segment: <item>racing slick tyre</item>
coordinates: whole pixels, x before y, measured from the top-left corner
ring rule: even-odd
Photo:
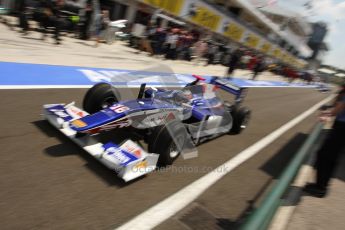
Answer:
[[[249,121],[251,112],[250,111],[248,108],[245,107],[234,110],[232,113],[233,119],[233,125],[230,131],[230,133],[234,134],[238,134],[240,133],[246,128]]]
[[[91,114],[99,111],[119,101],[120,99],[120,94],[118,90],[114,87],[107,83],[98,83],[88,90],[85,96],[84,95],[83,105],[83,109],[87,112]]]
[[[165,125],[154,128],[149,138],[148,145],[148,152],[155,153],[159,154],[159,157],[157,165],[161,167],[167,166],[172,164],[178,157],[182,151],[186,142],[187,134],[186,130],[183,124],[179,121],[172,121]]]

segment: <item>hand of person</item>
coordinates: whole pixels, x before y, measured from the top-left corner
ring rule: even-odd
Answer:
[[[331,113],[330,110],[325,110],[324,112],[323,110],[319,116],[319,121],[323,122],[327,122],[330,121],[332,116],[331,117]]]

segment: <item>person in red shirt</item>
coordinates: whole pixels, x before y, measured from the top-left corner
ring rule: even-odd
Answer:
[[[254,54],[250,55],[252,56],[248,64],[248,70],[253,70],[256,65],[257,61],[257,56]]]

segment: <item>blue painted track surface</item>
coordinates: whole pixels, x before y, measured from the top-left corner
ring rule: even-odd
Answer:
[[[184,85],[194,79],[191,74],[158,73],[156,72],[138,71],[118,69],[96,68],[69,66],[64,66],[22,63],[6,62],[0,62],[0,86],[68,86],[86,86],[95,84],[97,82],[103,81],[110,82],[115,85],[122,86],[138,86],[144,82],[154,86],[162,86],[160,85],[173,86]],[[285,82],[271,81],[254,81],[236,78],[230,80],[237,85],[243,87],[310,87],[309,85],[303,84],[290,84]],[[202,76],[207,79],[209,76]]]

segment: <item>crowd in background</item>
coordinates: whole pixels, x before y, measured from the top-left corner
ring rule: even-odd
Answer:
[[[204,37],[196,31],[187,31],[189,30],[173,27],[164,28],[157,26],[148,26],[142,36],[131,36],[129,44],[141,51],[146,51],[152,56],[164,57],[166,59],[192,61],[197,65],[203,65],[220,64],[228,67],[227,77],[231,76],[236,69],[244,69],[252,71],[253,74],[251,79],[255,80],[260,73],[264,71],[270,71],[276,74],[285,77],[290,83],[296,79],[301,79],[309,83],[313,81],[313,75],[307,71],[299,71],[292,67],[276,61],[274,59],[255,50],[244,47],[231,47],[214,40]]]
[[[260,73],[267,70],[287,78],[291,82],[298,78],[309,82],[313,81],[313,75],[307,71],[299,71],[255,50],[238,45],[234,46],[229,46],[213,38],[208,34],[202,34],[200,31],[187,29],[182,26],[172,26],[160,27],[157,22],[151,20],[147,25],[142,25],[143,30],[140,36],[133,32],[136,28],[136,25],[128,25],[125,29],[126,36],[129,45],[141,51],[147,52],[152,56],[162,57],[166,59],[192,61],[197,65],[205,65],[220,64],[228,67],[227,76],[230,77],[235,69],[246,69],[253,72],[252,79],[255,80]],[[96,47],[102,39],[101,36],[108,28],[110,21],[109,12],[101,7],[97,1],[87,0],[81,5],[79,0],[18,0],[18,12],[19,25],[22,29],[22,33],[27,34],[30,30],[28,21],[33,20],[38,22],[38,30],[42,32],[42,39],[45,39],[47,33],[52,33],[57,45],[61,43],[60,35],[62,31],[74,32],[75,36],[81,39],[87,40],[91,39],[95,40]]]
[[[74,32],[78,38],[86,40],[90,39],[92,36],[96,41],[105,23],[108,23],[109,19],[107,12],[101,10],[98,1],[86,0],[82,2],[77,0],[18,0],[16,6],[16,10],[19,21],[19,25],[22,29],[22,33],[27,34],[34,29],[42,32],[42,39],[44,39],[48,33],[53,33],[55,38],[56,44],[60,44],[61,40],[60,35],[62,31]],[[38,28],[30,28],[29,20],[36,21],[38,24]]]

